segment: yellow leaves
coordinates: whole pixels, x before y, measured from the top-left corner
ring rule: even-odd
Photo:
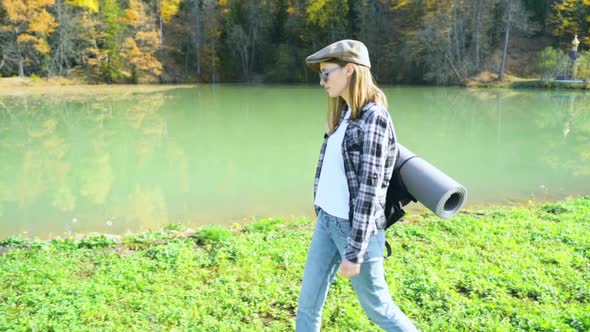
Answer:
[[[54,4],[54,0],[31,0],[27,1],[21,0],[2,0],[2,4],[5,9],[10,22],[17,24],[28,23],[39,21],[45,22],[45,25],[57,25],[53,16],[46,11],[45,8]]]
[[[136,0],[129,0],[129,7],[125,11],[125,15],[122,19],[122,23],[130,25],[134,27],[139,27],[142,23],[142,17],[143,9],[140,1]]]
[[[151,48],[155,49],[158,45],[159,41],[158,33],[156,31],[152,31],[144,32],[141,31],[136,33],[135,37],[138,42],[140,42],[141,46],[147,48]]]
[[[306,9],[307,19],[311,22],[316,24],[320,27],[324,28],[333,23],[343,18],[348,10],[348,3],[336,0],[310,0]]]
[[[178,12],[180,3],[180,0],[161,0],[161,15],[164,21],[167,22]]]
[[[137,57],[141,55],[141,52],[137,46],[135,41],[133,38],[129,37],[125,39],[125,40],[122,44],[122,56],[128,59],[129,60],[133,58]]]
[[[38,38],[36,37],[28,34],[22,33],[24,34],[19,35],[17,39],[18,42],[22,44],[29,42],[30,41],[35,43]]]
[[[24,1],[20,0],[2,0],[2,4],[6,11],[9,21],[16,22],[25,21],[27,17],[27,7]]]
[[[52,6],[55,4],[55,0],[27,0],[27,4],[28,4],[30,8],[41,8],[45,7]]]
[[[93,13],[97,13],[99,10],[99,4],[98,0],[67,0],[66,3],[70,5],[75,7],[86,8],[89,12]]]
[[[50,52],[50,48],[49,45],[45,39],[38,38],[35,44],[34,43],[34,47],[39,53],[43,54],[47,54]]]
[[[45,38],[53,32],[58,25],[54,17],[44,8],[54,4],[54,0],[30,0],[26,1],[20,0],[2,0],[2,3],[6,10],[10,25],[2,27],[4,31],[12,30],[17,32],[17,41],[22,44],[32,44],[33,49],[42,54],[49,54],[50,48]],[[20,28],[26,26],[25,32]]]
[[[27,31],[33,33],[38,33],[44,36],[47,36],[53,32],[58,25],[54,17],[44,9],[39,12],[34,13],[31,18],[29,24]]]
[[[141,31],[135,34],[134,38],[128,38],[123,42],[121,55],[139,71],[151,73],[155,75],[160,75],[162,71],[162,64],[152,55],[156,52],[158,43],[158,35],[156,31],[141,32]]]
[[[584,5],[589,6],[590,6],[590,0],[585,0],[583,1]]]
[[[394,1],[393,6],[392,4],[391,10],[400,10],[404,9],[404,7],[408,6],[414,2],[415,1],[407,0],[403,0],[399,1]]]

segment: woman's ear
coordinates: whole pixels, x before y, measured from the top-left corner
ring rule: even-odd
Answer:
[[[354,66],[351,63],[347,63],[345,67],[345,73],[347,77],[351,77],[355,70]]]

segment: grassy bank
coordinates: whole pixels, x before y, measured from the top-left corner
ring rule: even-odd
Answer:
[[[289,222],[273,219],[267,219],[233,228],[208,227],[195,232],[173,224],[162,231],[128,235],[118,240],[103,236],[45,241],[29,241],[18,236],[5,239],[0,250],[0,331],[49,331],[80,330],[137,331],[184,330],[201,331],[287,331],[292,329],[302,271],[313,225],[308,219]],[[395,255],[386,261],[387,277],[394,299],[423,331],[502,331],[515,330],[538,331],[588,331],[590,327],[590,198],[579,198],[566,201],[519,208],[490,208],[480,213],[466,213],[445,222],[429,214],[414,217],[413,221],[396,225],[387,233]],[[346,279],[338,277],[329,295],[324,314],[324,331],[378,331],[365,317]]]
[[[569,89],[586,90],[590,89],[590,85],[588,83],[568,82],[551,81],[535,80],[531,80],[529,81],[525,81],[515,82],[510,85],[511,88],[519,89],[520,88],[530,88],[553,89]]]

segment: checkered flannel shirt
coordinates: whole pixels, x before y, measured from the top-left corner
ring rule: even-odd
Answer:
[[[382,105],[370,102],[363,108],[358,119],[349,121],[342,144],[344,167],[347,179],[350,199],[349,204],[349,219],[351,223],[351,232],[348,238],[344,258],[354,263],[362,263],[364,254],[367,249],[370,237],[376,233],[378,229],[385,228],[386,220],[384,212],[386,193],[396,160],[397,152],[396,135],[390,115],[386,108]],[[316,193],[327,143],[327,134],[321,149],[314,184],[314,199]],[[315,206],[315,213],[319,213],[319,207]],[[342,112],[341,123],[346,112]]]

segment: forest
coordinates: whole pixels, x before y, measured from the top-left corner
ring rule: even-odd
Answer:
[[[339,39],[357,39],[365,43],[370,51],[373,75],[380,84],[426,84],[437,85],[460,84],[483,72],[497,73],[501,80],[504,72],[521,77],[541,76],[553,71],[569,50],[573,39],[577,34],[583,61],[590,62],[587,52],[590,43],[590,0],[0,0],[0,77],[74,77],[88,83],[209,83],[232,82],[265,83],[314,83],[318,77],[305,67],[304,60],[306,56]]]

